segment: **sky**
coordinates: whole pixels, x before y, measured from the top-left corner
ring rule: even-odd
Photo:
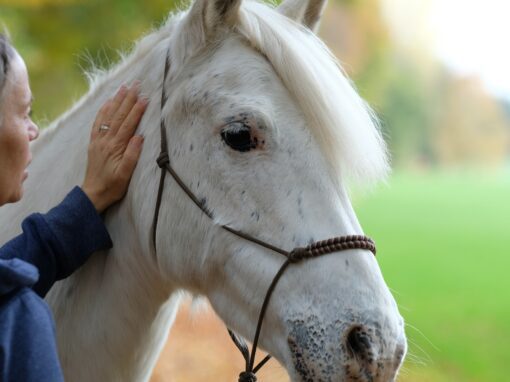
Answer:
[[[510,99],[510,0],[382,0],[384,12],[394,36],[399,42],[405,45],[417,44],[427,48],[450,68],[461,75],[476,75],[480,77],[490,92],[498,96]]]

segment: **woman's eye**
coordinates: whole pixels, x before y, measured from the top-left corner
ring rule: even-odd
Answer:
[[[221,136],[225,143],[233,149],[241,152],[245,152],[250,150],[256,148],[257,144],[256,139],[252,139],[251,134],[250,127],[240,122],[232,123],[226,128],[221,131]]]

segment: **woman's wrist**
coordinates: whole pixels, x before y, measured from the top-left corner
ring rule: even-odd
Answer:
[[[104,194],[84,184],[81,188],[82,188],[82,190],[87,196],[94,206],[97,212],[101,213],[107,208],[109,204],[102,195]]]

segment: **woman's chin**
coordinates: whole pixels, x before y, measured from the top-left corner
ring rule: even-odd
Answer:
[[[16,191],[12,194],[7,203],[14,203],[19,202],[22,198],[24,194],[24,191],[23,180],[20,185]]]

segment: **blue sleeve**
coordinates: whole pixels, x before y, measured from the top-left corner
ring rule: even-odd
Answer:
[[[0,296],[0,381],[5,382],[39,382],[43,381],[60,382],[64,381],[58,356],[54,323],[51,312],[45,302],[30,289],[25,287],[17,290],[9,295]]]
[[[55,282],[67,277],[83,264],[92,253],[99,250],[111,248],[112,244],[110,237],[102,220],[92,203],[86,195],[79,187],[75,187],[58,206],[52,209],[46,214],[35,213],[26,218],[22,224],[23,233],[0,248],[0,259],[10,259],[17,258],[36,266],[40,277],[32,289],[43,298]]]

